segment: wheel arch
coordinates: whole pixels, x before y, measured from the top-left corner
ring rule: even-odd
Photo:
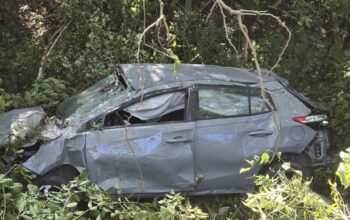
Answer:
[[[260,168],[258,174],[263,174],[273,165],[282,161],[288,162],[292,162],[292,163],[301,165],[305,167],[311,167],[312,161],[310,157],[305,153],[303,152],[299,153],[291,152],[282,152],[282,153],[279,159],[277,156],[274,156],[272,160],[272,161],[266,164],[263,164]]]
[[[65,184],[72,180],[76,177],[80,175],[80,171],[75,167],[73,165],[67,164],[63,164],[53,168],[41,175],[36,178],[35,183],[38,185],[51,185],[58,186],[62,184]]]

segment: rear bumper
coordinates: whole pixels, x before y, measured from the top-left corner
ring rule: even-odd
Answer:
[[[334,133],[330,127],[323,127],[318,130],[316,135],[312,142],[310,144],[305,150],[305,152],[309,157],[311,161],[310,167],[311,166],[312,167],[323,166],[329,164],[331,159],[330,158],[330,151],[332,146],[333,148],[334,137]]]

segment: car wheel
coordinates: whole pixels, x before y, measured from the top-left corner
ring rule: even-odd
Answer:
[[[79,172],[73,167],[68,165],[62,165],[62,166],[54,168],[45,174],[40,178],[41,180],[41,185],[49,185],[59,187],[63,184],[67,184],[68,182],[72,180],[76,177],[79,176]]]
[[[278,171],[280,171],[284,172],[288,179],[290,179],[294,177],[299,175],[298,172],[299,170],[302,174],[303,179],[306,179],[312,176],[312,169],[297,162],[284,161],[286,162],[290,162],[291,166],[291,168],[289,169],[284,169],[283,170],[282,165],[284,162],[278,161],[274,161],[276,162],[271,163],[264,173],[270,175],[268,176],[274,177],[276,176]]]

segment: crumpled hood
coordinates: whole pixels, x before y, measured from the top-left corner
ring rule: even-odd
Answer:
[[[9,141],[14,142],[18,138],[24,139],[29,130],[36,128],[38,126],[42,119],[46,117],[46,113],[44,111],[42,107],[38,106],[38,107],[25,108],[12,110],[6,113],[0,117],[0,146],[4,145]]]

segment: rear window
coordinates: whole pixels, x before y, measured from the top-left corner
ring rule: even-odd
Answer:
[[[270,111],[264,100],[260,97],[260,90],[255,88],[243,87],[236,86],[232,87],[214,87],[200,86],[198,91],[198,95],[199,103],[198,102],[199,118],[204,119],[220,118],[240,116],[255,114],[265,113]]]
[[[317,103],[316,103],[312,101],[308,98],[299,92],[298,92],[295,90],[289,87],[285,87],[286,89],[302,102],[308,107],[312,109],[320,110],[322,111],[326,111],[326,109],[322,106]]]

